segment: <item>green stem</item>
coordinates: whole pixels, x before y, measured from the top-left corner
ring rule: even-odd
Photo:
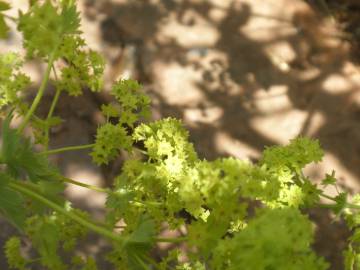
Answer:
[[[332,197],[322,193],[320,196],[321,196],[332,201],[335,201],[336,203],[336,199]]]
[[[71,146],[60,148],[45,151],[38,153],[41,154],[47,155],[60,153],[62,152],[78,150],[91,148],[94,147],[94,144],[87,144],[85,145],[81,145]]]
[[[61,88],[57,87],[56,90],[55,95],[52,101],[48,114],[46,119],[47,123],[51,118],[53,114],[58,101],[61,93]],[[46,127],[45,134],[46,138],[49,138],[49,129],[50,129],[48,125]],[[58,80],[57,74],[55,68],[53,64],[52,67],[56,81]],[[48,142],[45,147],[46,151],[48,148]]]
[[[135,255],[135,257],[136,259],[143,269],[148,270],[150,269],[149,266],[144,263],[144,262],[139,256]]]
[[[23,121],[20,125],[18,131],[20,133],[23,131],[29,121],[31,117],[34,113],[36,109],[39,104],[44,93],[49,79],[52,66],[53,63],[55,58],[55,49],[54,51],[50,56],[47,68],[45,72],[44,76],[37,94],[33,101],[33,102]]]
[[[53,99],[52,103],[47,116],[47,120],[49,120],[52,116],[54,111],[59,98],[61,92],[61,88],[57,88],[56,91],[55,95]]]
[[[332,209],[336,207],[338,205],[334,204],[326,204],[318,203],[317,205],[322,208],[328,208]]]
[[[81,182],[69,178],[63,177],[61,175],[60,179],[61,181],[79,186],[95,191],[109,194],[115,193],[112,190],[91,185]],[[156,206],[158,206],[162,204],[158,202],[149,201],[143,202],[133,200],[128,202],[138,206],[145,207],[149,205]]]
[[[358,209],[360,209],[360,205],[358,205],[350,203],[346,203],[345,206],[345,208]],[[321,194],[321,196],[332,201],[336,202],[338,201],[334,198],[325,194]],[[331,208],[337,206],[337,204],[319,204],[319,206]]]
[[[96,191],[106,193],[111,193],[112,191],[108,189],[102,188],[96,186],[90,185],[80,182],[74,180],[69,178],[63,177],[61,177],[60,180],[64,182],[72,184],[86,188]]]
[[[129,201],[129,202],[136,206],[144,207],[145,205],[145,207],[150,205],[153,206],[160,206],[161,204],[161,203],[153,201],[148,201],[142,202],[134,200],[133,200]]]
[[[169,238],[167,238],[159,237],[154,239],[156,240],[154,241],[159,242],[175,243],[178,243],[183,242],[189,239],[186,237]]]
[[[359,209],[360,209],[360,205],[350,204],[352,203],[346,203],[346,208]]]
[[[93,231],[110,239],[124,244],[127,240],[125,238],[118,235],[113,232],[102,227],[94,224],[79,216],[65,210],[64,208],[48,199],[37,193],[21,185],[20,183],[10,182],[8,185],[10,188],[40,202],[58,212],[77,222],[81,225]]]
[[[13,22],[17,22],[18,20],[19,19],[14,17],[3,13],[2,16],[13,21]]]

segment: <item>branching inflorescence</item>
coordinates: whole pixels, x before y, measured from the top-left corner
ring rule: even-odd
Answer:
[[[59,149],[48,149],[51,128],[62,122],[54,113],[60,94],[80,96],[85,88],[95,91],[101,91],[105,61],[95,52],[87,49],[80,30],[80,18],[74,0],[44,1],[32,1],[28,11],[13,19],[3,14],[11,6],[0,0],[0,36],[5,38],[8,30],[6,23],[9,18],[17,23],[17,28],[22,34],[26,58],[12,52],[0,55],[0,107],[2,111],[2,140],[0,154],[0,213],[19,230],[19,236],[11,236],[4,247],[10,269],[32,269],[37,265],[49,270],[76,269],[98,269],[94,258],[74,256],[76,247],[90,232],[96,233],[108,240],[113,249],[106,257],[116,269],[127,270],[149,269],[206,270],[268,270],[272,269],[297,270],[326,269],[330,266],[312,250],[313,227],[304,210],[320,206],[333,210],[335,214],[344,218],[354,233],[349,240],[349,247],[344,253],[346,270],[360,269],[359,252],[359,218],[360,200],[357,195],[350,202],[345,192],[332,197],[325,194],[321,186],[336,185],[335,171],[326,175],[320,185],[315,184],[301,172],[307,164],[321,161],[323,152],[318,141],[300,137],[293,140],[286,146],[275,146],[266,148],[260,161],[255,164],[233,158],[223,158],[212,161],[199,159],[180,120],[169,118],[149,123],[150,99],[142,92],[140,83],[130,79],[117,81],[110,91],[116,103],[102,105],[101,110],[106,121],[98,128],[94,144],[63,147]],[[89,148],[94,162],[99,165],[107,164],[123,151],[128,151],[128,157],[111,188],[101,188],[66,178],[49,161],[48,156],[65,151],[73,151]],[[62,194],[66,185],[76,185],[107,194],[106,217],[103,221],[95,221],[87,212],[74,208]],[[25,100],[26,90],[31,82],[29,77],[20,71],[23,63],[32,57],[43,61],[47,66],[37,93],[30,105]],[[41,119],[36,112],[52,75],[56,91],[47,116]],[[159,241],[173,243],[173,248],[159,261],[149,255]],[[166,238],[159,236],[164,223],[174,230],[182,228],[186,233],[179,237]],[[34,257],[25,257],[21,251],[22,240],[28,238],[36,252]],[[11,122],[16,117],[21,119],[19,126],[13,129]],[[180,252],[186,252],[188,261],[179,261]],[[24,136],[24,129],[30,130],[31,136]],[[321,197],[332,203],[326,204],[320,202]],[[63,68],[54,68],[60,60]],[[60,254],[69,254],[64,262]],[[41,146],[42,151],[35,151],[35,145]]]

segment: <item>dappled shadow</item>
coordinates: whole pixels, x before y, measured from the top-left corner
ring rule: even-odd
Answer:
[[[200,156],[210,159],[229,155],[256,160],[265,146],[282,143],[298,135],[305,135],[318,138],[328,154],[334,156],[339,163],[328,166],[337,166],[342,186],[346,188],[350,175],[354,181],[360,177],[360,126],[359,122],[360,108],[356,100],[359,95],[360,76],[349,60],[347,43],[338,38],[334,27],[302,1],[285,0],[281,1],[218,1],[173,0],[155,1],[140,0],[134,1],[106,1],[84,0],[85,19],[99,23],[103,52],[110,63],[110,80],[123,75],[128,64],[135,67],[133,74],[143,84],[145,89],[152,98],[155,118],[171,116],[183,119]],[[110,98],[89,93],[70,102],[66,96],[62,96],[56,112],[68,122],[52,132],[54,140],[52,147],[91,143],[94,137],[96,127],[99,122],[97,108]],[[108,181],[103,185],[111,185],[110,179],[117,174],[121,167],[121,158],[107,167],[102,167],[102,172],[88,165],[92,162],[85,150],[76,154],[68,153],[58,156],[55,161],[66,173],[83,169],[97,175],[102,173]],[[342,241],[325,250],[329,234],[326,230],[319,230],[320,234],[316,247],[334,264],[334,269],[341,269],[341,249],[345,246]],[[97,215],[102,215],[102,209],[87,205],[86,198],[73,199],[74,203],[84,208],[89,207]],[[329,222],[328,213],[310,214],[322,227]],[[334,224],[340,235],[344,235],[342,225]],[[314,176],[322,177],[323,171],[313,171]],[[40,113],[45,113],[49,110],[44,106]],[[115,48],[116,53],[112,55],[110,48]],[[133,51],[129,59],[126,51]],[[351,186],[360,186],[359,182]]]
[[[320,139],[325,149],[339,157],[340,162],[355,174],[360,176],[360,168],[351,161],[356,155],[344,155],[344,152],[354,153],[355,145],[360,144],[360,136],[350,132],[355,132],[357,125],[355,121],[360,109],[351,99],[358,89],[356,84],[336,93],[323,88],[327,79],[332,76],[348,76],[343,72],[348,61],[348,55],[341,42],[334,46],[326,41],[332,33],[322,33],[321,26],[322,20],[318,14],[313,14],[310,9],[293,12],[292,18],[273,17],[255,13],[247,2],[235,1],[227,7],[214,5],[209,2],[189,1],[164,1],[154,5],[149,1],[126,1],[122,4],[112,4],[111,1],[96,2],[98,15],[102,13],[106,15],[101,25],[103,42],[124,47],[131,43],[137,43],[139,47],[134,59],[139,69],[146,73],[145,87],[149,89],[162,116],[173,115],[186,120],[185,109],[194,108],[206,113],[206,106],[222,108],[222,116],[213,123],[198,123],[190,127],[192,134],[206,130],[206,140],[213,146],[216,132],[221,131],[228,133],[231,137],[261,151],[265,145],[270,145],[280,142],[265,134],[261,134],[254,129],[253,118],[271,116],[273,111],[264,112],[260,110],[256,94],[262,91],[271,92],[273,86],[283,86],[286,90],[280,95],[286,95],[291,106],[290,110],[297,110],[308,114],[306,119],[302,119],[303,126],[296,135],[310,135]],[[163,85],[156,80],[160,77],[154,63],[163,62],[165,67],[175,64],[190,69],[195,73],[201,73],[201,79],[192,80],[193,89],[200,90],[202,99],[189,104],[181,104],[181,100],[177,102],[169,102],[166,93],[167,89],[157,89]],[[180,24],[173,29],[182,35],[182,27],[186,27],[186,31],[197,33],[194,29],[199,22],[215,29],[218,34],[215,42],[205,42],[201,45],[201,37],[187,43],[179,40],[177,35],[163,35],[163,25],[170,24],[169,20]],[[262,16],[270,21],[278,20],[282,24],[271,27],[267,31],[255,27],[254,31],[262,31],[266,37],[262,39],[250,38],[245,34],[248,30],[241,31],[253,18]],[[277,63],[274,55],[266,53],[267,47],[284,42],[290,47],[296,55],[290,61]],[[320,127],[310,133],[311,118],[315,112],[320,114],[325,118]],[[209,148],[201,155],[214,157],[226,154],[213,148]],[[344,144],[342,133],[352,135],[352,144]],[[214,9],[224,14],[221,19],[212,17],[211,13]],[[272,95],[262,94],[263,99],[268,99],[269,107],[273,106],[271,101]],[[343,142],[340,148],[332,141],[336,140]],[[87,8],[91,11],[91,1],[87,1]],[[114,37],[120,40],[114,43]],[[284,32],[282,28],[290,30]]]
[[[92,20],[91,14],[106,16],[101,25],[102,43],[125,48],[130,45],[138,48],[133,60],[138,71],[136,75],[153,99],[155,110],[155,117],[174,116],[184,120],[200,156],[212,159],[222,156],[235,155],[256,160],[265,146],[282,143],[295,136],[304,135],[318,138],[327,152],[336,157],[339,163],[349,174],[339,172],[340,178],[352,175],[352,182],[360,177],[360,130],[359,122],[360,108],[356,101],[359,90],[359,82],[356,68],[349,61],[348,44],[337,36],[336,28],[305,4],[298,1],[271,1],[265,5],[262,1],[233,1],[229,5],[221,1],[159,1],[155,4],[151,1],[123,1],[119,3],[86,1],[86,14]],[[331,258],[339,263],[341,255],[337,250],[333,250]],[[113,70],[122,59],[121,54],[113,63]],[[123,70],[118,70],[113,76],[121,76]],[[345,187],[349,179],[340,179]],[[314,175],[321,177],[316,171]],[[337,264],[336,269],[342,268]],[[268,12],[272,8],[277,10]]]

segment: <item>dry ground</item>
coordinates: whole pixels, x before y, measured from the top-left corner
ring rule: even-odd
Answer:
[[[98,50],[105,56],[108,63],[106,91],[113,80],[125,77],[132,77],[142,81],[146,92],[152,97],[154,119],[171,116],[181,118],[190,131],[191,137],[200,156],[210,159],[229,155],[253,160],[257,160],[265,146],[286,143],[292,138],[302,135],[318,138],[326,151],[324,162],[307,169],[306,173],[318,180],[334,168],[342,188],[352,193],[360,192],[360,72],[350,43],[340,28],[339,24],[315,11],[305,1],[295,0],[136,0],[117,0],[109,1],[81,0],[79,6],[83,13],[83,32],[91,48]],[[54,140],[53,147],[64,145],[83,144],[91,142],[98,122],[98,105],[110,98],[106,95],[87,94],[71,103],[68,97],[63,96],[57,111],[67,120],[66,124],[53,131]],[[67,176],[94,184],[105,185],[111,183],[111,177],[117,174],[121,166],[121,158],[109,167],[100,169],[92,166],[88,154],[84,151],[77,154],[65,154],[54,158]],[[315,211],[310,214],[317,222],[319,232],[315,246],[323,256],[334,263],[333,269],[342,269],[342,260],[340,250],[344,247],[347,233],[340,222],[329,223],[329,214],[322,211]],[[95,216],[101,217],[104,197],[76,188],[69,188],[67,192],[70,199],[94,211]],[[1,43],[1,51],[19,46],[20,37],[14,32],[8,41]],[[43,70],[31,64],[27,68],[36,82]],[[97,253],[104,244],[96,242],[89,246],[87,252]],[[13,2],[24,6],[23,1],[18,0]],[[46,98],[52,98],[51,88]]]

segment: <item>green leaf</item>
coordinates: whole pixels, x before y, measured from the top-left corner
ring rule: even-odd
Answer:
[[[298,173],[303,168],[308,164],[312,162],[317,162],[321,161],[324,153],[320,146],[319,141],[304,137],[299,137],[290,141],[290,144],[286,146],[274,146],[268,147],[264,150],[262,159],[260,163],[262,164],[266,164],[270,169],[275,170],[286,167]]]
[[[0,11],[2,11],[9,10],[11,7],[9,4],[3,1],[0,1]]]
[[[15,269],[22,270],[26,270],[26,267],[25,267],[28,262],[28,260],[27,260],[22,256],[20,248],[21,248],[21,242],[19,238],[13,236],[7,240],[5,246],[4,245],[6,260],[7,258],[7,263],[9,264],[10,268]]]
[[[333,170],[331,174],[326,174],[325,178],[321,181],[322,185],[325,187],[329,185],[335,185],[337,183],[337,179],[335,177],[335,171]]]
[[[108,164],[109,161],[117,157],[121,148],[131,152],[132,144],[132,139],[127,133],[126,129],[122,126],[120,124],[114,125],[110,123],[107,123],[98,128],[96,136],[95,144],[92,151],[91,155],[95,163],[99,165],[104,164]]]
[[[65,188],[65,184],[63,182],[59,181],[49,181],[41,180],[36,183],[28,186],[28,188],[35,192],[56,203],[60,205],[64,204],[65,200],[63,196],[63,192]],[[37,201],[38,200],[32,200],[29,204],[29,208],[33,212],[37,214],[43,213],[47,212],[50,209],[42,203]]]
[[[8,182],[10,177],[2,172],[0,175],[0,213],[3,215],[20,230],[24,228],[25,221],[26,217],[26,212],[24,206],[24,201],[22,196],[18,193],[8,188],[4,183]]]
[[[116,265],[118,269],[141,270],[148,268],[147,264],[148,260],[146,259],[154,241],[154,237],[156,234],[155,225],[153,221],[147,216],[141,215],[137,221],[137,224],[132,224],[125,229],[124,234],[128,234],[127,239],[128,240],[125,246],[121,245],[120,246],[116,246],[113,252],[109,254],[109,261]]]
[[[119,108],[116,108],[114,105],[110,104],[102,104],[101,107],[102,114],[107,118],[114,117],[119,117],[120,115]]]
[[[328,268],[328,264],[321,258],[317,257],[310,247],[313,238],[313,234],[311,222],[296,209],[292,208],[270,210],[266,209],[259,211],[256,217],[250,221],[247,227],[232,237],[228,237],[222,240],[218,247],[213,251],[214,257],[212,260],[213,267],[209,268],[218,270],[225,269],[229,270],[248,269],[305,270],[324,270]]]
[[[335,197],[336,205],[333,209],[335,213],[335,214],[339,214],[346,208],[347,202],[347,193],[345,192],[341,192]]]
[[[150,111],[149,107],[150,103],[150,98],[140,91],[141,86],[136,80],[128,79],[124,79],[116,82],[113,86],[111,90],[111,94],[115,96],[122,108],[122,113],[120,117],[120,123],[130,125],[128,126],[133,127],[134,123],[142,117],[146,118],[150,115]]]
[[[124,188],[117,188],[117,189],[110,193],[107,198],[106,202],[107,214],[106,219],[108,223],[112,225],[114,224],[122,217],[123,213],[128,207],[131,203],[130,201],[134,198],[135,194],[134,192],[130,192]]]
[[[24,74],[20,72],[20,68],[23,63],[22,58],[18,54],[9,52],[11,53],[0,54],[0,108],[6,105],[18,105],[20,101],[19,97],[19,93],[23,90],[28,86],[30,82],[30,78]],[[1,14],[0,17],[0,32],[5,32],[4,25],[1,25]]]
[[[62,23],[61,27],[63,35],[64,34],[77,34],[82,32],[79,30],[80,24],[80,14],[76,9],[76,5],[73,4],[65,3],[67,1],[64,1],[64,2],[61,13]]]
[[[63,39],[66,35],[75,35],[80,33],[79,29],[80,23],[79,15],[76,10],[76,6],[73,2],[71,5],[67,4],[54,4],[53,1],[47,0],[41,4],[37,2],[33,4],[27,13],[20,14],[19,18],[18,29],[23,34],[24,42],[24,46],[27,50],[27,54],[30,58],[35,57],[46,57],[55,52],[62,43]]]
[[[45,180],[47,181],[56,180],[58,173],[49,163],[46,156],[38,154],[34,152],[30,143],[29,139],[22,138],[17,132],[17,130],[10,128],[11,114],[5,120],[3,124],[2,130],[3,139],[1,151],[0,153],[4,163],[6,163],[9,171],[14,177],[17,177],[24,173],[26,173],[28,177],[31,181],[36,182],[40,180]]]
[[[55,222],[48,217],[32,216],[27,222],[27,226],[26,230],[30,237],[34,246],[40,254],[40,258],[41,264],[49,269],[56,270],[65,270],[65,268],[58,253],[59,244],[60,240],[60,229]]]
[[[4,19],[3,15],[0,15],[0,38],[3,39],[7,38],[9,30],[9,28],[6,23]]]
[[[153,242],[155,234],[156,234],[155,225],[151,218],[145,216],[141,216],[137,228],[130,234],[129,238],[128,238],[130,242],[136,243],[149,244]]]

